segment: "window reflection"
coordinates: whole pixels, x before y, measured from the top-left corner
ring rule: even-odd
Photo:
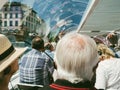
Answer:
[[[56,38],[56,34],[57,36],[59,32],[63,31],[68,32],[77,28],[79,24],[83,14],[90,0],[66,0],[44,0],[45,1],[39,0],[35,0],[31,1],[27,0],[9,0],[9,2],[6,2],[1,9],[1,13],[0,14],[5,17],[0,20],[5,23],[2,23],[3,26],[0,27],[1,31],[3,31],[7,29],[10,32],[14,32],[12,33],[6,33],[7,36],[10,35],[16,36],[15,37],[17,41],[16,42],[26,41],[30,43],[32,39],[35,35],[40,35],[38,36],[46,37],[46,35],[49,39],[52,38]],[[14,30],[18,30],[17,32]]]

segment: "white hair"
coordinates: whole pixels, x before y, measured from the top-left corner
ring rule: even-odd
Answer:
[[[61,39],[59,41],[57,44],[55,54],[55,62],[57,66],[57,72],[58,76],[57,79],[64,79],[69,81],[73,83],[77,83],[81,81],[90,80],[92,79],[93,73],[93,68],[97,63],[98,61],[97,48],[96,44],[94,40],[88,36],[80,34],[76,32],[71,32],[67,34]]]

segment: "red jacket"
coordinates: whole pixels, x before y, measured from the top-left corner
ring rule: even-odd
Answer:
[[[57,81],[49,86],[46,86],[40,89],[41,90],[96,90],[89,81],[77,83],[75,84],[68,82],[70,81],[62,80],[57,80]]]

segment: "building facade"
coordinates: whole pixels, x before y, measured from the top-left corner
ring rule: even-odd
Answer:
[[[30,33],[35,33],[37,34],[36,30],[37,32],[38,30],[36,29],[40,29],[37,27],[40,27],[42,22],[41,18],[37,16],[37,13],[31,8],[25,5],[18,2],[8,2],[1,8],[0,13],[0,32],[4,34],[10,34],[14,35],[20,39],[22,39],[22,40],[29,36]]]

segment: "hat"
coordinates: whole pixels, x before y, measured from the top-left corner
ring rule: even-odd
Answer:
[[[15,60],[21,55],[22,55],[27,48],[14,48],[14,47],[6,36],[2,34],[0,34],[0,72],[1,72],[6,68]]]

